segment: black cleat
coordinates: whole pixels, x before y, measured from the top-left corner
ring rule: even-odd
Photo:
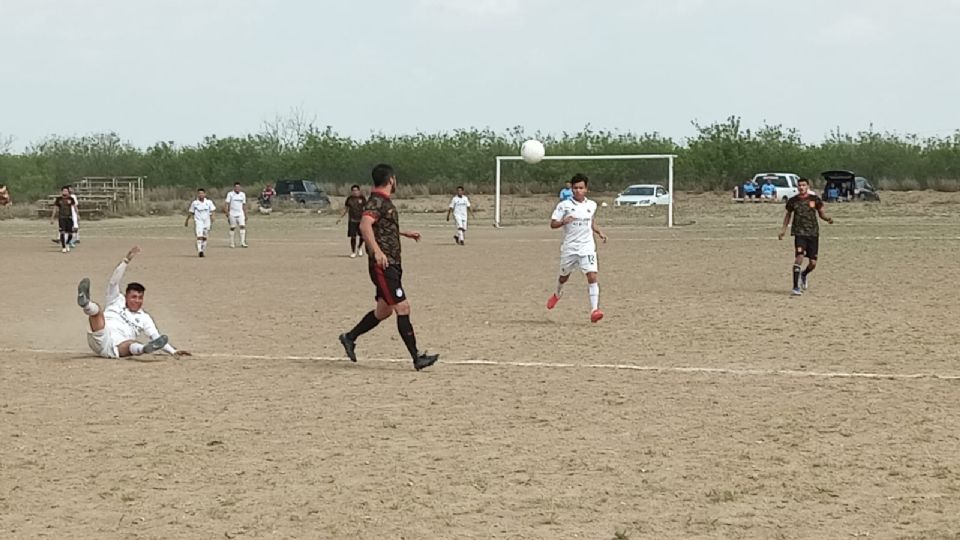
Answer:
[[[357,362],[355,351],[355,341],[349,337],[346,333],[339,335],[339,339],[344,348],[346,354],[349,359],[353,362]]]
[[[79,282],[78,287],[77,302],[80,307],[85,307],[89,304],[90,300],[90,278],[84,278]]]
[[[143,345],[143,354],[150,354],[159,350],[166,346],[168,342],[168,338],[166,335],[162,335],[157,338]]]
[[[203,250],[202,252],[201,250],[198,254],[199,257],[201,258],[205,257]]]
[[[428,355],[424,352],[419,354],[417,358],[414,361],[414,367],[416,371],[419,371],[435,364],[438,360],[439,354]]]

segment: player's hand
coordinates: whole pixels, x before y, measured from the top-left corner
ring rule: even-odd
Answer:
[[[174,354],[173,356],[177,358],[184,357],[189,357],[193,355],[190,352],[182,350],[177,350]]]
[[[601,240],[604,243],[608,242],[607,241],[607,236],[602,232],[598,231],[597,234],[597,235]]]
[[[834,222],[833,218],[831,217],[832,218],[827,218],[827,222],[832,225]]]
[[[778,240],[782,240],[784,237],[785,233],[786,232],[781,230],[778,234]]]
[[[571,223],[576,219],[572,216],[566,216],[562,221],[563,224],[566,225]]]
[[[381,268],[386,269],[389,265],[389,260],[383,252],[378,250],[374,255],[375,261],[377,265]]]
[[[132,247],[126,256],[126,260],[130,261],[143,250],[138,246],[134,246],[133,249]]]
[[[420,241],[422,237],[421,233],[420,233],[416,231],[409,231],[402,234],[406,237],[414,240],[418,243]]]

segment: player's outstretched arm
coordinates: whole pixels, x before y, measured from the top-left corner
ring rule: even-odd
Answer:
[[[108,282],[107,291],[107,304],[111,304],[115,300],[120,297],[120,285],[126,270],[133,258],[141,252],[140,246],[134,246],[121,261],[115,269]]]
[[[422,237],[421,233],[417,231],[400,231],[400,235],[414,240],[419,242]]]
[[[787,210],[785,214],[781,228],[778,235],[778,240],[782,240],[785,235],[788,226],[792,215],[792,211]]]

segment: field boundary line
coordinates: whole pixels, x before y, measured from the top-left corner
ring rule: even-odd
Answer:
[[[603,363],[561,363],[525,361],[469,360],[441,360],[437,365],[510,367],[531,368],[622,370],[655,373],[675,373],[708,374],[742,376],[776,376],[800,378],[896,380],[914,380],[925,379],[949,381],[960,381],[960,374],[922,373],[845,372],[839,371],[810,371],[783,369],[737,368],[686,366],[669,366]],[[264,360],[317,361],[351,363],[346,358],[329,356],[271,355],[236,354],[232,353],[197,353],[190,358],[206,358]],[[62,351],[47,349],[23,349],[1,348],[0,353],[22,353],[52,355],[78,355],[94,357],[89,351]],[[361,363],[371,362],[397,364],[411,364],[411,359],[389,358],[364,358]]]

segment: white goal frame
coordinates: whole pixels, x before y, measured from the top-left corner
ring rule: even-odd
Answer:
[[[668,184],[667,189],[669,196],[667,226],[672,228],[674,224],[673,208],[674,204],[674,162],[678,155],[673,154],[613,154],[611,155],[567,155],[545,156],[542,160],[563,160],[567,161],[578,160],[641,160],[664,159],[668,160]],[[501,228],[501,165],[503,161],[519,161],[523,158],[514,154],[510,156],[496,156],[495,193],[495,227]]]

